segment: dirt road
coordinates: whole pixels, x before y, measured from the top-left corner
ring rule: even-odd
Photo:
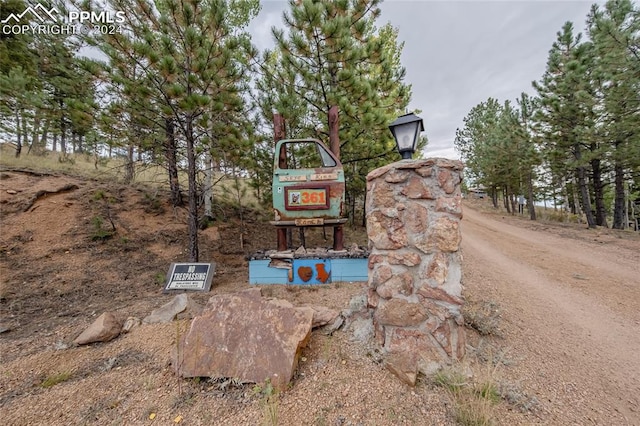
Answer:
[[[625,239],[623,234],[591,230],[546,226],[508,217],[483,213],[466,206],[462,226],[466,289],[475,297],[498,302],[501,312],[499,343],[505,352],[504,361],[500,374],[516,382],[539,402],[537,415],[530,416],[529,421],[536,423],[567,425],[571,424],[640,425],[640,241],[636,238]]]

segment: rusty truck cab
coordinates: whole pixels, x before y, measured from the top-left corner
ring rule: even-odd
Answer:
[[[274,167],[272,188],[273,196],[274,220],[270,223],[277,227],[336,226],[345,223],[347,219],[343,218],[345,194],[345,181],[343,167],[338,159],[321,141],[314,139],[288,139],[279,141],[276,145],[274,159]]]

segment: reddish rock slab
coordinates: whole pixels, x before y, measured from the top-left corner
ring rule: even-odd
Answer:
[[[397,295],[403,295],[407,296],[412,294],[413,277],[411,273],[407,272],[395,275],[379,286],[378,286],[376,290],[379,296],[385,299],[389,299]]]
[[[399,219],[387,217],[379,211],[373,211],[367,218],[367,233],[369,238],[373,243],[373,247],[379,249],[398,249],[407,246],[407,235],[403,224]]]
[[[415,353],[411,352],[403,352],[399,353],[394,353],[386,355],[385,365],[392,373],[409,386],[414,387],[416,384],[418,372],[418,364]]]
[[[425,307],[419,303],[412,302],[407,300],[394,298],[394,299],[387,300],[383,303],[379,303],[374,315],[379,324],[405,327],[418,325],[428,318],[427,312]]]
[[[305,346],[311,334],[313,314],[311,309],[299,309],[256,297],[255,292],[248,291],[235,294],[216,295],[211,298],[200,316],[194,318],[188,331],[181,340],[177,353],[173,353],[173,366],[181,377],[231,377],[257,383],[261,383],[268,379],[277,389],[284,390],[290,381],[296,368],[301,349]]]
[[[307,309],[311,312],[313,317],[312,324],[312,328],[321,327],[334,322],[338,318],[339,314],[338,311],[327,307],[315,305],[307,305],[298,307],[298,309]]]

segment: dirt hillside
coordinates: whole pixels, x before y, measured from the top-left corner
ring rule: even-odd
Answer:
[[[170,262],[186,260],[186,212],[164,203],[165,195],[154,190],[68,176],[4,169],[0,175],[0,416],[7,425],[127,424],[244,425],[267,424],[294,425],[450,425],[463,422],[464,403],[456,390],[423,377],[415,388],[406,387],[382,366],[371,349],[353,343],[347,333],[339,331],[330,336],[314,331],[290,390],[274,396],[263,387],[221,379],[182,380],[174,376],[168,357],[187,320],[164,325],[142,325],[108,343],[74,347],[70,342],[104,311],[142,318],[171,298],[160,291]],[[455,368],[464,372],[467,381],[490,380],[498,397],[487,405],[470,405],[471,410],[497,424],[591,424],[640,425],[640,338],[640,279],[640,239],[634,234],[603,230],[589,231],[577,226],[542,224],[488,213],[480,206],[466,204],[463,223],[464,279],[468,324],[468,359]],[[191,293],[202,304],[213,294],[238,291],[249,287],[246,252],[274,246],[275,232],[257,215],[249,213],[244,234],[232,214],[200,233],[201,261],[214,260],[218,266],[210,293]],[[353,296],[365,292],[366,283],[343,283],[313,287],[263,286],[264,295],[288,299],[295,304],[312,303],[344,310]],[[346,230],[347,243],[364,243],[362,230]],[[331,245],[319,234],[309,237],[313,245]]]

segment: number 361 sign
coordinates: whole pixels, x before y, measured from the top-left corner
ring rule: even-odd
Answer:
[[[320,188],[285,188],[285,192],[286,208],[290,210],[303,209],[325,209],[329,206],[326,187]]]

